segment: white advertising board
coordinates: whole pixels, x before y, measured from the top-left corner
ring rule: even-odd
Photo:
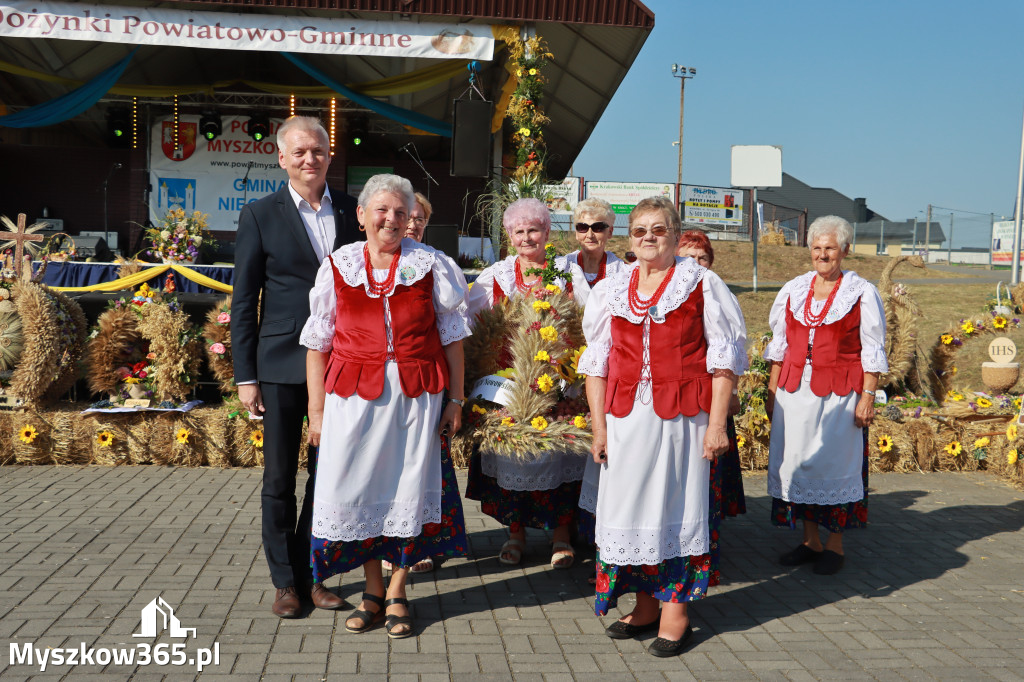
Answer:
[[[566,177],[561,183],[557,184],[544,185],[542,190],[547,197],[547,205],[552,214],[563,216],[572,214],[575,207],[580,199],[581,181],[579,177]]]
[[[732,145],[731,150],[731,183],[734,187],[747,188],[757,188],[778,187],[782,186],[782,147],[772,145]]]
[[[628,214],[639,201],[648,197],[661,196],[675,202],[675,185],[671,183],[633,182],[615,182],[587,181],[586,186],[586,198],[596,197],[607,201],[612,207],[616,214]]]
[[[683,221],[687,223],[710,224],[729,226],[742,226],[744,224],[743,210],[744,191],[740,189],[687,185],[682,185],[683,205]]]
[[[991,248],[993,265],[1012,265],[1012,248],[1014,232],[1014,221],[1009,220],[1007,221],[995,221],[993,225],[993,232]],[[1020,260],[1024,263],[1024,257]]]
[[[492,60],[494,40],[490,25],[401,21],[373,21],[362,19],[315,16],[291,16],[258,12],[211,12],[170,8],[27,0],[0,0],[0,37],[36,38],[233,50],[320,53],[334,56],[361,55],[447,59],[453,58]]]
[[[150,200],[151,217],[154,221],[163,217],[169,209],[179,207],[187,212],[200,211],[209,215],[209,228],[213,230],[236,230],[239,211],[243,205],[264,197],[287,185],[287,175],[278,163],[276,132],[283,119],[271,119],[269,135],[258,143],[247,134],[248,117],[222,117],[222,134],[211,142],[198,135],[198,116],[181,116],[179,124],[179,145],[175,150],[173,119],[169,117],[156,121],[151,131]]]

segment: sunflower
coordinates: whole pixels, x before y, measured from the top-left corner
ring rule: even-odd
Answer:
[[[736,440],[737,448],[742,448],[745,446],[746,442],[744,437],[742,436],[738,436]]]
[[[586,418],[581,415],[576,415],[573,420],[573,425],[577,428],[582,429],[586,428],[587,424]]]
[[[96,443],[101,447],[110,447],[114,440],[114,436],[112,432],[105,430],[106,431],[99,432],[96,437]]]
[[[993,403],[987,399],[979,396],[976,400],[976,405],[980,408],[986,408],[991,407]]]
[[[961,324],[961,328],[965,333],[969,335],[975,331],[974,324],[969,320],[968,320]]]
[[[955,456],[960,454],[963,449],[961,443],[958,441],[953,441],[945,446],[944,450],[949,454]]]
[[[951,344],[953,340],[953,336],[949,334],[943,334],[940,338],[942,343],[945,345]]]
[[[954,390],[950,390],[947,394],[948,398],[953,401],[960,401],[964,399],[964,396],[960,393]]]
[[[548,421],[542,416],[537,416],[531,420],[531,426],[537,430],[542,431],[548,427]]]
[[[257,448],[262,448],[264,441],[264,435],[262,431],[258,430],[254,430],[251,434],[249,440],[250,444]]]
[[[179,443],[189,443],[189,437],[191,433],[188,429],[184,428],[180,428],[176,433],[175,439]]]
[[[1006,432],[1006,436],[1007,440],[1011,442],[1017,439],[1018,433],[1018,428],[1016,424],[1011,423],[1007,428]]]
[[[987,447],[990,443],[990,439],[987,437],[982,437],[974,440],[974,448],[982,448]]]
[[[996,316],[993,320],[993,326],[997,329],[1002,329],[1006,327],[1007,323],[1007,319],[1002,316]]]
[[[1013,466],[1018,460],[1018,451],[1015,449],[1011,449],[1007,454],[1007,464]]]
[[[27,443],[32,443],[39,433],[33,425],[28,424],[22,427],[19,431],[19,437],[22,442]]]
[[[878,440],[877,444],[880,452],[885,453],[890,452],[893,448],[893,441],[891,437],[887,434],[881,436]]]

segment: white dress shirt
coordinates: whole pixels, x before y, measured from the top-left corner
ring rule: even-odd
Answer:
[[[288,188],[291,196],[301,217],[307,234],[317,256],[318,262],[322,262],[332,252],[336,234],[334,211],[329,191],[325,184],[324,194],[320,201],[320,209],[315,211],[308,201],[302,198],[289,183]]]

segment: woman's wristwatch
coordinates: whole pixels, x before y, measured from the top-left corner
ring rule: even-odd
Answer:
[[[466,399],[461,399],[449,398],[449,402],[457,405],[460,407],[464,407],[465,403],[466,403]]]
[[[870,396],[873,398],[876,397],[876,391],[872,390],[864,390],[863,389],[862,394]]]

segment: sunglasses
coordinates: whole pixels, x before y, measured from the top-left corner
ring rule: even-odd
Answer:
[[[610,229],[612,226],[604,222],[596,222],[590,225],[580,222],[575,224],[575,228],[578,233],[584,234],[591,230],[598,234],[603,232],[607,229]]]
[[[658,237],[665,236],[670,231],[669,227],[662,225],[657,225],[650,228],[642,227],[631,228],[629,232],[630,237],[635,238],[643,238],[649,231],[654,236]]]

